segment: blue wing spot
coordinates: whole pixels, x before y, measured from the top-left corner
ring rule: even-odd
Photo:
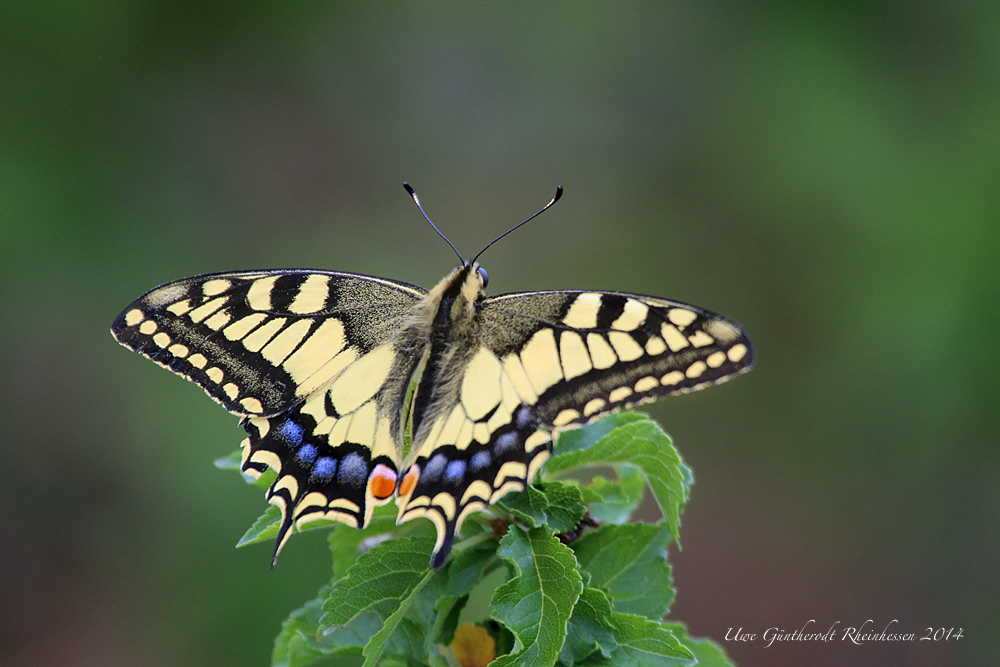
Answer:
[[[316,462],[313,468],[312,477],[319,481],[328,481],[335,475],[338,465],[337,459],[329,457],[321,457]]]
[[[478,471],[487,467],[493,462],[489,452],[485,450],[482,451],[478,452],[471,457],[470,464],[474,471]]]
[[[499,436],[496,441],[494,448],[497,453],[501,454],[517,446],[520,437],[516,431],[510,431]]]
[[[315,445],[307,444],[301,447],[298,452],[296,458],[301,463],[307,465],[311,464],[318,454],[318,449]],[[335,459],[327,459],[333,461],[335,464]]]
[[[363,457],[358,452],[351,452],[342,459],[338,479],[339,483],[344,483],[359,487],[365,484],[368,476],[368,466]]]
[[[438,453],[428,462],[421,476],[421,481],[435,482],[440,477],[446,466],[447,462],[446,456],[442,453]]]
[[[287,442],[294,447],[299,447],[302,443],[304,430],[302,426],[298,424],[291,419],[287,419],[281,427],[280,433],[281,437]]]
[[[465,461],[459,459],[450,462],[447,466],[444,477],[446,482],[453,483],[461,480],[464,475],[466,467]]]
[[[518,410],[515,418],[516,422],[516,426],[520,431],[528,427],[532,421],[532,416],[529,410],[522,405]]]

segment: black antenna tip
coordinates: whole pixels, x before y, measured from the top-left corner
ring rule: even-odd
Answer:
[[[553,203],[557,202],[561,197],[563,193],[563,186],[559,185],[557,188],[556,193],[553,199]]]
[[[407,182],[403,182],[403,186],[411,197],[416,203],[420,207],[419,199],[413,187]]]

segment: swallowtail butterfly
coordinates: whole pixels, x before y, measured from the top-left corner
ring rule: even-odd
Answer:
[[[551,452],[558,433],[623,408],[719,383],[752,368],[754,354],[749,338],[736,322],[701,308],[661,298],[626,293],[567,290],[485,295],[487,279],[475,256],[454,269],[429,291],[404,282],[345,272],[300,269],[223,272],[182,279],[156,287],[127,307],[112,324],[116,341],[199,385],[228,411],[238,416],[249,435],[242,443],[242,471],[257,478],[269,467],[278,473],[266,496],[282,513],[274,559],[297,525],[328,518],[358,527],[368,525],[375,507],[396,499],[399,523],[422,517],[432,521],[438,533],[432,563],[442,565],[465,518],[530,483]]]

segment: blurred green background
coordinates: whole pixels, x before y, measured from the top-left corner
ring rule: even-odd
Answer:
[[[414,183],[428,212],[466,256],[540,207],[561,183],[567,192],[556,208],[489,250],[490,292],[567,288],[625,289],[692,302],[740,320],[755,339],[760,359],[753,373],[721,387],[651,406],[698,475],[673,561],[679,597],[669,618],[686,621],[694,634],[713,636],[740,665],[996,665],[1000,637],[1000,4],[985,2],[325,3],[107,1],[0,4],[0,445],[6,474],[0,489],[0,663],[7,665],[266,665],[279,623],[329,576],[329,555],[320,532],[294,538],[272,573],[269,547],[232,548],[265,505],[260,491],[210,463],[236,447],[243,431],[199,390],[116,345],[107,330],[117,313],[149,287],[184,276],[227,269],[317,267],[382,275],[430,287],[455,264],[451,250],[428,228],[399,184]],[[728,628],[795,630],[814,618],[816,627],[872,625],[923,634],[926,628],[965,628],[958,642],[744,644],[723,641]]]

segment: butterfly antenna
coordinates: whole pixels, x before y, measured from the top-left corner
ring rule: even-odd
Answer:
[[[424,211],[421,205],[418,197],[415,191],[407,182],[403,182],[404,187],[416,204],[421,213],[432,227],[448,244],[456,253],[463,265],[465,262],[458,250],[446,236],[437,228]]]
[[[557,202],[561,198],[563,191],[563,186],[558,186],[555,194],[551,201],[536,213],[525,220],[499,236],[482,249],[473,259],[470,263],[474,263],[490,246],[536,217],[545,211]]]

